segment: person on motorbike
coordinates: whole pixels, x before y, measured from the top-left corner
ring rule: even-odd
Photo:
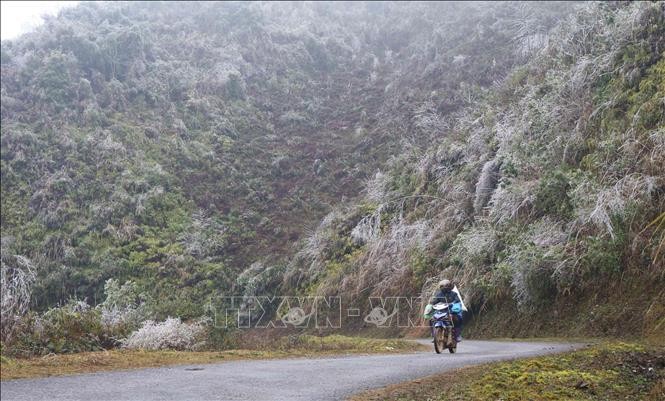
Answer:
[[[439,282],[439,287],[431,301],[430,304],[434,305],[438,303],[449,303],[447,304],[462,303],[458,293],[454,289],[454,285],[452,281],[447,279],[444,279]],[[462,340],[461,334],[462,326],[462,313],[461,311],[457,313],[452,313],[454,328],[454,333],[457,343]]]

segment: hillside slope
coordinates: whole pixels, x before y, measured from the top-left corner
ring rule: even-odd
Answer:
[[[40,310],[74,297],[98,304],[106,279],[134,280],[153,295],[160,315],[200,316],[202,300],[218,291],[246,291],[240,272],[264,274],[266,287],[275,289],[299,239],[337,204],[357,199],[365,181],[391,157],[422,148],[454,126],[453,115],[472,103],[516,65],[523,64],[542,41],[543,33],[575,7],[567,4],[530,5],[506,4],[343,4],[201,3],[194,7],[170,3],[86,3],[62,12],[36,31],[2,44],[2,264],[11,270],[26,263],[38,273],[32,306]]]
[[[516,67],[508,77],[473,99],[426,151],[403,154],[367,186],[362,202],[337,208],[322,223],[291,264],[283,285],[305,293],[343,296],[351,303],[361,304],[372,296],[431,296],[435,282],[444,277],[455,279],[463,291],[474,317],[471,333],[491,335],[646,335],[665,339],[665,152],[665,24],[664,3],[602,4],[590,2],[545,34],[544,45],[526,65]]]
[[[1,170],[2,283],[21,283],[26,270],[36,273],[30,307],[42,311],[74,297],[98,305],[107,279],[133,280],[149,302],[150,318],[199,318],[210,295],[255,294],[341,295],[347,303],[369,308],[369,296],[429,296],[437,279],[450,276],[462,287],[474,317],[470,331],[483,334],[568,334],[665,336],[665,120],[664,3],[265,3],[205,3],[192,7],[169,3],[86,3],[65,11],[34,32],[2,43]]]

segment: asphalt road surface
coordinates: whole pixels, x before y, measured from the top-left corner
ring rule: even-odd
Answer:
[[[438,355],[434,351],[389,355],[348,355],[307,359],[303,358],[275,360],[236,361],[212,364],[177,366],[97,373],[36,379],[22,379],[1,382],[1,401],[20,400],[261,400],[340,400],[359,392],[470,365],[571,350],[580,346],[572,344],[521,342],[465,341],[459,345],[456,355],[447,353]]]

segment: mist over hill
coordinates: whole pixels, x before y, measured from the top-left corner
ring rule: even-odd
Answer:
[[[575,330],[614,335],[621,320],[648,333],[663,329],[665,170],[664,98],[665,94],[665,24],[663,3],[321,3],[85,3],[62,12],[35,31],[2,43],[2,209],[1,213],[3,284],[26,268],[35,273],[30,308],[41,311],[73,298],[101,303],[107,279],[134,282],[150,301],[151,316],[193,318],[202,315],[205,299],[218,293],[337,295],[356,301],[372,296],[429,294],[436,279],[452,276],[465,290],[474,313],[490,310],[499,317],[549,313],[593,314]],[[564,330],[557,321],[529,327],[526,320],[511,326],[491,323],[505,331]],[[615,294],[633,294],[622,304],[609,306],[603,301]]]

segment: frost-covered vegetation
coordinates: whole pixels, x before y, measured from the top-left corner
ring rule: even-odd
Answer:
[[[121,285],[114,279],[109,279],[105,285],[105,300],[96,306],[92,306],[84,301],[72,299],[62,305],[50,308],[41,314],[25,309],[21,316],[3,310],[3,342],[11,347],[7,353],[17,356],[24,356],[91,351],[121,347],[131,349],[162,350],[160,349],[189,350],[215,347],[216,343],[214,336],[220,331],[210,326],[205,318],[194,322],[183,322],[178,318],[168,318],[162,322],[150,321],[150,316],[156,315],[153,302],[131,280]],[[12,320],[4,321],[4,316],[12,316]]]
[[[357,300],[368,296],[402,295],[420,291],[427,298],[440,277],[454,278],[465,293],[474,314],[496,316],[493,321],[476,319],[476,330],[496,334],[549,332],[626,335],[640,333],[665,333],[663,244],[665,240],[662,212],[665,208],[665,60],[665,16],[663,3],[606,4],[590,2],[522,44],[543,41],[531,50],[529,59],[486,89],[475,91],[447,123],[439,127],[435,145],[406,152],[392,160],[389,168],[370,182],[363,202],[340,213],[315,233],[317,247],[292,264],[287,284],[318,294],[338,294]],[[538,15],[519,21],[520,27],[539,23]],[[410,89],[427,93],[429,80]],[[577,322],[546,318],[565,314]],[[435,112],[430,119],[443,119],[443,114]],[[431,99],[443,99],[445,95],[432,93]],[[534,324],[534,312],[544,317]]]
[[[123,346],[130,349],[135,349],[158,350],[162,349],[193,350],[199,348],[203,345],[203,338],[205,335],[205,326],[199,323],[185,323],[176,318],[167,318],[164,322],[158,323],[151,321],[146,321],[141,328],[131,334],[127,339],[123,341]]]
[[[204,3],[191,7],[168,3],[88,3],[66,10],[35,31],[2,44],[2,236],[10,246],[6,251],[31,260],[37,278],[31,304],[40,311],[74,296],[98,304],[106,279],[133,280],[161,300],[160,320],[169,315],[196,317],[202,313],[201,303],[210,293],[233,288],[238,274],[257,262],[284,267],[295,250],[293,245],[340,201],[356,198],[366,180],[392,156],[399,156],[405,148],[420,149],[453,123],[449,116],[514,67],[522,39],[551,25],[572,6],[353,3],[343,4]],[[526,29],[515,24],[520,13],[532,15],[540,25]],[[414,84],[428,81],[426,93]]]
[[[594,318],[583,320],[589,332],[614,332],[599,316],[611,315],[641,329],[663,328],[663,230],[665,152],[664,109],[665,84],[663,3],[200,3],[195,8],[169,3],[85,3],[63,12],[32,33],[2,44],[1,129],[2,339],[36,349],[74,350],[76,345],[48,345],[34,324],[54,315],[60,323],[78,315],[96,337],[82,348],[116,346],[148,320],[161,323],[171,316],[187,323],[203,315],[210,295],[329,294],[361,301],[372,295],[427,295],[440,276],[452,277],[463,287],[474,312],[503,305],[524,317],[533,312],[593,310]],[[601,299],[617,292],[637,293],[623,309],[609,310]]]

